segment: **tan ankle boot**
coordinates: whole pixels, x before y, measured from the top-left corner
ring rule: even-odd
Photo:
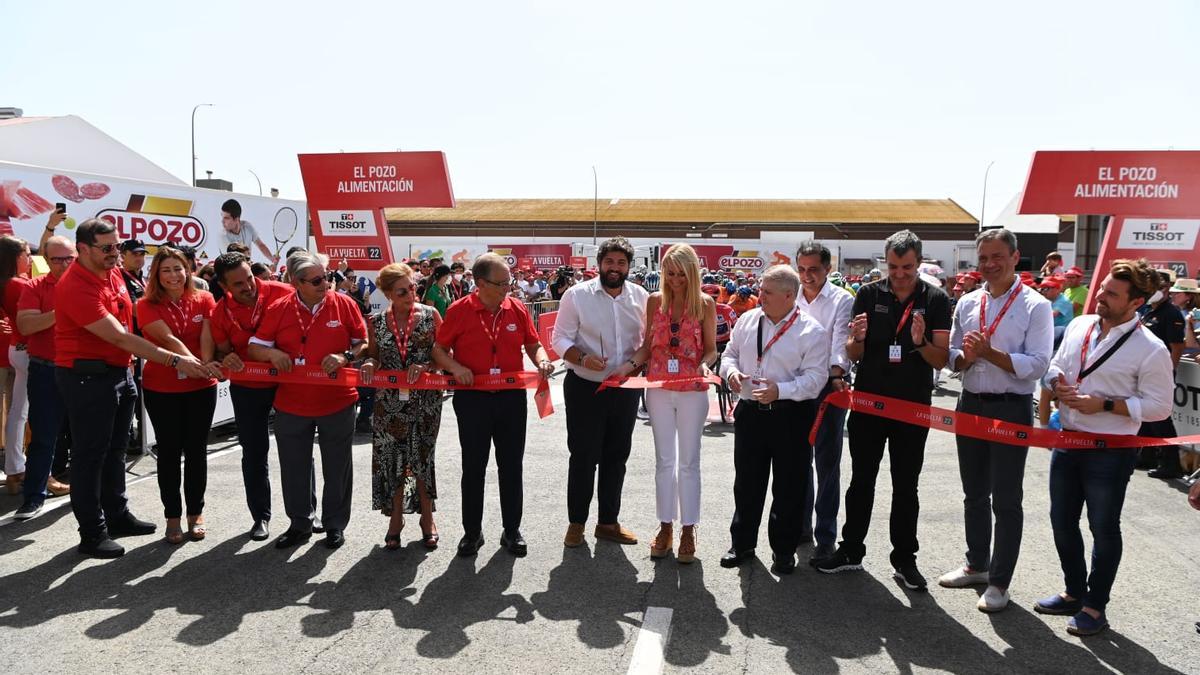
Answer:
[[[615,524],[605,525],[597,524],[593,535],[598,539],[602,539],[625,545],[636,545],[638,541],[637,537],[629,530],[617,523]]]
[[[695,558],[696,546],[695,525],[685,525],[682,529],[679,548],[677,555],[677,562],[687,564],[694,562]]]
[[[581,523],[570,523],[566,534],[564,538],[564,546],[571,548],[578,547],[584,543],[584,535],[585,525]]]
[[[650,547],[650,554],[652,558],[662,558],[671,553],[673,546],[673,527],[672,523],[661,523],[658,531]]]

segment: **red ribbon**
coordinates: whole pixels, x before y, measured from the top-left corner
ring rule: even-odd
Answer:
[[[1165,438],[1154,438],[1125,435],[1059,431],[1023,425],[854,390],[829,393],[822,403],[809,436],[810,445],[815,442],[817,432],[828,404],[854,411],[882,417],[927,428],[945,431],[967,437],[1013,445],[1072,450],[1097,450],[1177,445],[1200,442],[1200,435]]]
[[[429,373],[423,373],[414,384],[408,381],[407,371],[377,370],[369,383],[361,381],[358,368],[342,368],[331,374],[326,372],[318,365],[293,366],[290,372],[284,372],[267,363],[246,362],[242,371],[236,372],[225,369],[226,377],[233,382],[250,382],[254,383],[328,385],[351,387],[366,386],[385,389],[430,390],[466,390],[487,391],[535,389],[534,401],[541,419],[555,412],[550,397],[549,381],[535,371],[520,371],[506,372],[494,375],[476,374],[471,385],[464,385],[451,376]]]
[[[644,377],[631,377],[623,378],[612,376],[602,382],[596,392],[609,388],[644,389],[653,389],[682,385],[686,387],[693,387],[697,391],[706,391],[709,384],[720,384],[723,380],[717,375],[711,373],[707,376],[682,376],[651,380]]]

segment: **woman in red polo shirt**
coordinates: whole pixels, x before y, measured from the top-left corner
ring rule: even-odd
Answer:
[[[283,381],[279,386],[273,403],[277,412],[274,427],[280,465],[285,510],[290,520],[289,529],[275,541],[276,548],[288,548],[310,540],[313,527],[315,496],[313,481],[313,436],[319,434],[323,481],[322,514],[327,547],[334,550],[344,544],[344,531],[351,513],[352,477],[352,451],[357,393],[355,387],[322,382],[321,387]],[[320,370],[329,375],[361,358],[366,348],[366,326],[357,304],[347,295],[330,291],[324,261],[308,251],[297,252],[287,258],[287,272],[296,292],[270,306],[258,330],[247,346],[250,359],[270,363],[279,371],[290,372],[296,367],[318,368],[317,377],[325,379]]]
[[[183,458],[183,490],[187,508],[188,536],[193,540],[203,539],[206,534],[203,513],[207,474],[207,439],[216,404],[216,380],[185,377],[174,368],[147,360],[142,377],[146,408],[155,432],[158,462],[158,483],[167,521],[166,540],[175,545],[185,540],[180,523],[183,506],[180,500],[180,465]],[[197,356],[204,352],[202,337],[210,334],[205,328],[215,304],[211,293],[196,290],[191,283],[188,262],[182,251],[170,246],[162,246],[155,254],[148,277],[145,296],[137,304],[137,319],[143,335],[154,344],[182,356]]]
[[[4,427],[5,469],[9,491],[12,495],[18,492],[25,473],[25,428],[28,416],[27,382],[28,378],[28,355],[26,351],[25,338],[17,329],[15,320],[19,298],[22,292],[29,284],[28,275],[31,263],[29,245],[23,240],[11,235],[0,236],[0,301],[11,328],[11,334],[6,356],[14,375]]]

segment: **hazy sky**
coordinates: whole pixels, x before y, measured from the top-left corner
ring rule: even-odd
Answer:
[[[433,2],[24,2],[1,0],[4,39],[0,70],[0,105],[22,106],[27,116],[77,114],[183,179],[189,179],[189,120],[193,104],[214,103],[196,114],[197,169],[234,181],[236,191],[258,192],[251,170],[291,199],[304,196],[295,154],[302,152],[442,150],[447,154],[456,197],[591,197],[594,164],[603,198],[952,198],[978,217],[985,169],[992,160],[987,212],[994,215],[1022,185],[1034,149],[1200,149],[1200,12],[1195,1],[939,3],[858,2]]]

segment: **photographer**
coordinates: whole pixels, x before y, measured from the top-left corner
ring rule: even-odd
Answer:
[[[550,284],[549,289],[552,300],[557,301],[561,300],[563,294],[575,284],[575,271],[573,267],[569,266],[565,266],[559,268],[556,272],[556,279]]]

